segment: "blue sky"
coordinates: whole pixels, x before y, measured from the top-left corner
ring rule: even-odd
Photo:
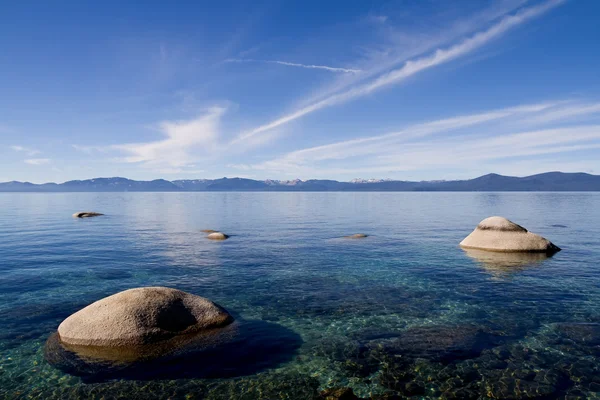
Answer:
[[[600,2],[585,0],[502,0],[449,2],[444,0],[384,1],[290,1],[152,2],[103,1],[3,2],[0,14],[0,181],[17,180],[39,182],[118,176],[140,179],[186,179],[242,176],[258,179],[330,178],[447,179],[469,178],[491,172],[520,176],[554,170],[600,173],[600,23]]]

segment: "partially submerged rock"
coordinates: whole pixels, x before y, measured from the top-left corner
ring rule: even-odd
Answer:
[[[77,212],[72,215],[74,219],[75,218],[84,218],[100,216],[104,215],[104,214],[96,212]]]
[[[549,241],[541,236],[530,232],[521,226],[514,223],[503,217],[494,216],[485,219],[479,223],[475,230],[460,243],[461,247],[469,249],[475,249],[500,252],[536,252],[552,254],[561,250]]]
[[[359,233],[343,237],[345,238],[352,239],[357,239],[369,237],[368,236],[367,234],[360,233]]]
[[[213,240],[224,240],[228,238],[229,238],[229,236],[221,232],[213,232],[209,234],[208,234],[207,238]]]
[[[58,332],[60,341],[68,345],[114,347],[143,345],[155,343],[181,335],[192,334],[226,326],[233,321],[233,317],[223,308],[205,298],[174,289],[163,287],[142,287],[123,291],[95,302],[70,316],[59,325]]]
[[[201,232],[209,234],[212,233],[219,232],[211,229],[204,229],[202,230],[201,231]]]

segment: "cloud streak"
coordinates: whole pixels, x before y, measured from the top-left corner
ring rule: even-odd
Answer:
[[[107,148],[100,146],[88,146],[84,145],[72,144],[72,148],[80,152],[91,155],[95,152],[105,152]]]
[[[406,61],[403,66],[381,75],[366,83],[360,84],[355,87],[308,105],[266,124],[257,127],[247,132],[241,134],[231,142],[234,144],[293,121],[316,111],[352,100],[372,93],[383,88],[399,83],[420,72],[449,62],[470,53],[502,35],[511,29],[563,3],[566,0],[551,0],[540,5],[523,9],[512,15],[506,16],[486,30],[481,31],[464,40],[459,43],[443,49],[438,49],[430,55]]]
[[[43,165],[47,164],[51,162],[51,160],[47,158],[34,158],[32,159],[25,159],[24,162],[31,165],[37,165],[35,166]]]
[[[232,166],[241,170],[268,171],[278,175],[312,177],[338,174],[391,173],[401,171],[413,171],[431,168],[478,168],[495,160],[524,157],[537,157],[545,155],[587,151],[600,148],[600,125],[596,122],[600,114],[600,103],[579,103],[564,101],[526,105],[443,119],[412,125],[391,133],[358,138],[297,150],[258,164]]]
[[[10,146],[10,147],[13,151],[26,153],[27,155],[32,156],[42,153],[38,150],[34,149],[31,148],[18,145],[12,145],[14,146]]]
[[[192,120],[176,121],[165,121],[159,124],[158,129],[167,138],[143,143],[134,143],[110,146],[111,148],[127,155],[119,161],[129,163],[136,163],[156,169],[169,170],[179,170],[183,168],[192,167],[193,162],[203,155],[205,156],[216,148],[219,125],[220,120],[226,110],[221,107],[212,107],[204,114]]]
[[[246,59],[229,59],[225,62],[233,62],[242,63],[246,62],[269,63],[308,69],[317,69],[324,70],[332,72],[341,73],[358,73],[363,72],[359,69],[355,69],[335,67],[328,66],[322,65],[318,65],[295,63],[290,62],[275,60],[268,60]]]

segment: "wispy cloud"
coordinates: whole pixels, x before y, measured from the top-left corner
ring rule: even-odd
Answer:
[[[31,165],[42,165],[47,164],[51,162],[51,160],[47,158],[34,158],[32,159],[25,159],[24,162]]]
[[[10,146],[10,147],[13,151],[26,153],[27,155],[32,156],[42,153],[38,150],[27,147],[18,145],[12,145],[14,146]]]
[[[301,99],[295,108],[300,108],[311,104],[364,82],[401,65],[408,60],[424,55],[455,42],[469,35],[482,30],[504,17],[511,14],[525,5],[529,0],[503,0],[494,2],[487,7],[471,14],[463,15],[457,19],[449,18],[448,8],[440,7],[438,13],[430,8],[427,13],[430,19],[426,30],[413,29],[411,23],[405,23],[415,18],[409,11],[402,10],[394,19],[396,23],[391,23],[389,18],[383,23],[370,20],[368,15],[362,22],[367,22],[373,29],[370,35],[361,35],[352,41],[352,47],[358,58],[352,64],[362,70],[362,74],[337,74],[333,80],[320,87],[307,98]],[[451,7],[456,11],[461,7]]]
[[[73,144],[71,146],[76,150],[80,152],[82,152],[86,154],[92,154],[95,152],[105,152],[107,148],[100,146],[90,146]]]
[[[376,24],[384,24],[388,20],[388,16],[384,15],[380,15],[370,14],[366,19],[368,22]]]
[[[159,124],[158,129],[167,138],[143,143],[134,143],[111,146],[111,148],[128,154],[119,161],[130,163],[138,163],[158,170],[163,169],[190,167],[193,162],[199,158],[208,156],[216,147],[218,135],[219,123],[222,116],[226,110],[222,107],[213,107],[204,114],[192,120],[176,121],[165,121]]]
[[[246,171],[251,170],[267,171],[280,175],[311,177],[339,174],[390,173],[400,171],[411,171],[432,168],[468,167],[477,168],[484,164],[507,158],[536,157],[551,154],[561,154],[600,148],[600,126],[596,123],[600,114],[600,103],[580,103],[564,101],[520,106],[449,118],[412,125],[391,133],[358,138],[293,151],[268,161],[251,165],[234,165],[233,167]],[[544,127],[550,123],[556,123],[559,127]]]
[[[449,47],[437,50],[430,55],[406,61],[403,66],[383,74],[368,82],[360,84],[348,90],[330,96],[301,108],[273,121],[255,128],[238,136],[233,142],[234,143],[244,140],[300,118],[310,113],[364,96],[386,87],[399,83],[420,72],[449,62],[470,53],[502,35],[509,30],[563,3],[566,0],[551,0],[540,5],[523,9],[514,14],[505,17],[487,29],[479,32]]]
[[[318,65],[295,63],[290,62],[275,60],[268,60],[246,59],[227,59],[226,62],[233,62],[242,63],[247,62],[270,63],[301,68],[310,69],[317,69],[326,70],[331,72],[346,73],[359,73],[362,71],[359,69],[355,69],[335,67],[328,66],[322,65]]]

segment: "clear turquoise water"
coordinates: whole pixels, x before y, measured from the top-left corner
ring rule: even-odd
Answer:
[[[586,193],[83,193],[79,194],[0,194],[0,398],[111,398],[310,399],[327,387],[350,387],[363,398],[395,394],[423,398],[600,398],[600,194]],[[127,288],[151,285],[170,286],[208,297],[233,313],[246,329],[246,335],[226,349],[208,354],[195,354],[158,362],[134,371],[114,371],[108,374],[76,364],[49,363],[44,354],[46,342],[64,318],[91,302]],[[553,241],[564,250],[547,259],[509,259],[466,253],[457,246],[482,218],[500,214]],[[208,241],[200,229],[219,229],[233,236],[225,242]],[[105,217],[81,220],[70,218],[73,212],[82,210],[104,211]],[[370,237],[360,240],[339,239],[352,233],[368,233]]]

